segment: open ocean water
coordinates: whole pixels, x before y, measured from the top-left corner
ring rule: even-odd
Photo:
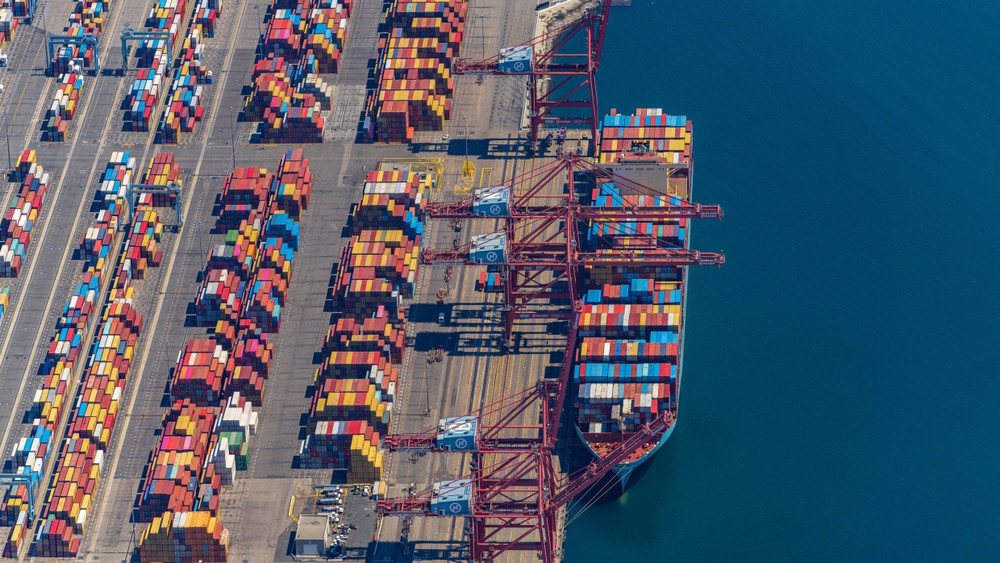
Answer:
[[[726,252],[726,266],[696,270],[692,277],[679,425],[672,438],[623,498],[585,510],[568,528],[565,561],[1000,561],[1000,143],[1000,4],[996,0],[841,2],[699,0],[694,2],[634,0],[632,8],[613,8],[599,79],[602,111],[656,106],[694,121],[695,199],[724,205],[726,219],[694,224],[693,247]]]

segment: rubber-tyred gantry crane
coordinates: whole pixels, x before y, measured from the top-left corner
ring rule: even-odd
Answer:
[[[501,50],[499,54],[485,60],[455,59],[452,66],[453,74],[493,75],[527,75],[529,79],[530,113],[530,139],[533,146],[539,139],[539,131],[542,126],[569,126],[586,125],[590,130],[590,149],[592,154],[597,141],[599,116],[596,74],[599,66],[611,4],[611,0],[603,0],[597,9],[584,12],[578,20],[550,29],[541,35],[519,45]],[[555,115],[556,108],[567,109],[575,115]]]
[[[474,237],[471,243],[441,251],[428,248],[421,255],[421,263],[432,265],[494,265],[503,271],[505,340],[508,349],[514,321],[529,318],[552,318],[568,320],[568,337],[558,380],[539,383],[534,389],[518,393],[466,415],[442,420],[438,427],[419,434],[385,436],[384,443],[390,451],[431,452],[461,451],[471,454],[470,473],[461,479],[437,483],[433,489],[408,497],[381,500],[378,505],[381,514],[399,516],[466,516],[466,531],[473,561],[491,561],[506,551],[537,551],[542,560],[549,563],[559,560],[557,511],[634,453],[657,439],[674,421],[671,410],[618,441],[605,455],[576,473],[558,478],[552,458],[569,384],[578,327],[576,320],[581,307],[578,277],[585,266],[593,265],[629,267],[656,266],[722,265],[724,256],[671,245],[655,236],[629,232],[629,247],[607,246],[597,251],[585,248],[579,236],[580,225],[599,223],[660,222],[682,218],[722,218],[723,212],[718,205],[699,205],[648,187],[576,155],[567,155],[513,177],[507,184],[479,190],[471,196],[452,202],[427,204],[425,211],[428,219],[492,219],[503,225],[498,230]],[[611,181],[630,194],[652,197],[643,204],[624,198],[614,207],[581,205],[576,183],[581,180]],[[538,424],[517,424],[535,403],[539,411]]]

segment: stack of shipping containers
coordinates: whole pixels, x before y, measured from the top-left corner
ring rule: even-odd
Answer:
[[[137,77],[123,102],[123,107],[126,111],[125,119],[132,131],[148,131],[162,91],[168,80],[166,73],[173,55],[168,50],[167,40],[162,39],[143,39],[136,51],[139,69]],[[187,16],[188,0],[156,0],[145,22],[148,32],[168,33],[170,40],[170,46],[175,47],[180,36],[180,29]]]
[[[13,15],[17,17],[29,17],[34,14],[38,4],[38,0],[12,0],[8,5],[12,5],[13,9]]]
[[[272,14],[263,38],[261,57],[253,69],[251,93],[244,102],[244,115],[247,120],[261,122],[251,141],[269,143],[322,143],[325,120],[322,113],[332,107],[332,90],[316,75],[337,73],[346,38],[348,20],[353,2],[348,0],[272,0]]]
[[[26,150],[18,159],[16,166],[16,177],[21,179],[21,185],[16,195],[13,196],[0,221],[0,238],[3,242],[0,246],[0,277],[17,277],[26,258],[34,228],[40,217],[45,194],[50,184],[50,176],[37,161],[35,150]]]
[[[42,140],[60,142],[65,141],[68,128],[67,120],[72,120],[81,95],[84,82],[81,70],[95,66],[95,46],[88,44],[64,44],[56,47],[50,65],[50,70],[59,80],[59,87],[47,112],[42,126],[43,134]],[[105,16],[110,6],[110,0],[83,0],[76,3],[73,14],[69,18],[69,25],[63,29],[63,35],[80,38],[89,35],[99,40],[105,23]]]
[[[222,4],[221,0],[196,0],[192,17],[183,40],[178,58],[175,62],[171,86],[167,100],[167,106],[158,127],[155,139],[157,143],[177,144],[181,132],[193,132],[196,122],[202,121],[204,114],[204,86],[212,81],[211,73],[203,61],[204,47],[203,38],[214,37],[216,20],[221,12]]]
[[[451,75],[451,59],[457,56],[464,32],[467,4],[466,0],[428,1],[394,0],[389,10],[389,34],[379,40],[379,54],[376,65],[376,88],[368,98],[364,127],[367,140],[391,143],[403,143],[411,141],[415,131],[442,131],[445,120],[450,118],[451,100],[454,89],[454,80]]]
[[[139,520],[148,523],[140,538],[141,561],[223,560],[228,550],[229,535],[218,518],[220,487],[233,485],[237,471],[248,469],[250,462],[250,437],[257,432],[257,410],[262,400],[274,347],[267,337],[280,329],[281,311],[291,277],[294,253],[298,246],[298,219],[307,206],[312,184],[309,163],[300,150],[292,150],[281,159],[275,173],[259,168],[236,168],[225,181],[217,230],[226,234],[224,243],[209,250],[203,283],[196,298],[197,320],[211,331],[209,337],[189,340],[178,356],[170,388],[172,405],[163,417],[161,437],[150,455],[136,509]]]
[[[477,291],[481,291],[489,293],[494,293],[501,292],[503,288],[501,280],[500,273],[494,272],[482,271],[477,278],[475,288]]]
[[[180,512],[176,513],[166,512],[154,519],[143,533],[140,551],[140,561],[225,561],[228,553],[228,532],[217,517],[206,511],[197,512]]]
[[[127,202],[127,188],[135,171],[135,160],[126,152],[114,153],[103,174],[97,197],[101,204],[94,227],[87,229],[81,242],[86,266],[82,281],[76,285],[59,318],[45,358],[39,370],[43,377],[42,387],[36,391],[28,415],[31,422],[27,436],[20,439],[14,450],[12,464],[16,473],[28,476],[32,483],[11,488],[0,506],[0,525],[12,527],[4,547],[4,557],[13,557],[20,553],[25,537],[28,510],[29,488],[36,498],[41,492],[40,481],[52,459],[55,446],[55,431],[66,414],[70,388],[83,360],[80,353],[84,344],[83,339],[94,322],[99,293],[108,285],[118,230]],[[64,537],[66,526],[65,519],[62,524],[50,525],[48,537]]]
[[[605,165],[615,163],[636,149],[640,149],[653,153],[660,162],[677,163],[687,162],[691,155],[691,131],[690,122],[683,116],[670,116],[657,109],[640,109],[633,115],[618,115],[613,109],[601,121],[599,163]]]
[[[9,7],[2,7],[0,10],[0,48],[5,47],[7,43],[13,39],[13,35],[18,25],[18,20],[13,10]]]
[[[430,176],[400,171],[373,171],[368,173],[361,201],[354,206],[349,221],[350,237],[341,254],[332,297],[339,312],[323,342],[324,361],[314,377],[315,391],[310,401],[306,440],[301,442],[298,464],[302,467],[346,470],[347,483],[376,483],[376,493],[380,491],[384,459],[379,447],[379,437],[389,430],[405,345],[405,322],[401,299],[411,296],[416,279],[423,227],[425,197],[433,182]]]
[[[84,82],[84,78],[82,74],[67,72],[60,75],[56,92],[44,118],[42,140],[60,142],[65,141],[68,128],[68,121],[74,118]]]
[[[74,37],[82,37],[90,34],[99,40],[105,23],[105,14],[110,10],[110,0],[83,0],[75,3],[74,13],[69,17],[69,25],[63,30],[63,35]],[[92,45],[69,44],[59,46],[55,49],[53,58],[50,62],[53,74],[57,76],[71,71],[74,63],[79,64],[81,68],[89,68],[94,66],[95,49]]]
[[[599,456],[623,433],[635,432],[639,426],[676,409],[684,275],[682,268],[636,264],[632,266],[588,266],[584,268],[582,309],[578,316],[579,336],[573,370],[574,400],[578,431]],[[668,116],[657,110],[639,110],[635,116],[606,115],[602,129],[600,162],[617,164],[628,158],[647,158],[654,162],[687,163],[690,157],[690,124],[684,117]],[[660,221],[593,221],[586,231],[584,245],[590,251],[633,248],[639,250],[653,244],[660,248],[686,248],[686,218]],[[657,193],[637,193],[606,178],[598,178],[586,200],[592,206],[633,208],[679,206],[687,204],[687,172],[672,175],[669,183],[664,172],[662,185],[648,186]]]

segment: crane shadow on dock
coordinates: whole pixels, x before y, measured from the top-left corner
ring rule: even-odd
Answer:
[[[482,139],[451,138],[447,139],[435,142],[412,143],[408,146],[412,154],[429,153],[442,153],[454,157],[462,157],[467,156],[478,159],[501,159],[508,158],[512,154],[526,154],[530,148],[527,139],[488,138]]]
[[[394,563],[418,561],[445,561],[464,562],[469,561],[469,553],[467,545],[461,542],[436,541],[390,542],[383,541],[378,543],[372,542],[369,546],[366,560],[373,563],[390,562]]]

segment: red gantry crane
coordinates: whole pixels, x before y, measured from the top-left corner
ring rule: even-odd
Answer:
[[[667,413],[640,428],[604,457],[569,475],[557,477],[548,438],[554,438],[556,428],[545,422],[537,426],[507,426],[538,399],[543,410],[550,407],[558,382],[541,382],[533,389],[518,393],[467,415],[442,420],[437,427],[418,434],[386,436],[385,447],[391,451],[426,452],[465,452],[471,454],[470,473],[462,478],[438,482],[431,489],[404,497],[383,499],[377,503],[380,514],[407,518],[417,516],[466,518],[465,532],[468,538],[471,561],[493,561],[503,553],[513,551],[535,551],[545,563],[552,563],[562,558],[558,530],[558,511],[591,486],[634,451],[656,440],[669,425],[671,415]],[[492,424],[479,424],[493,414],[498,414],[500,420]]]
[[[477,190],[472,196],[452,202],[427,204],[426,216],[431,219],[494,219],[503,225],[499,230],[473,237],[470,243],[447,250],[424,249],[420,262],[430,265],[493,265],[501,269],[504,292],[504,343],[509,350],[514,320],[536,318],[568,320],[568,336],[558,380],[539,382],[535,388],[507,397],[464,416],[443,419],[436,428],[416,434],[386,436],[383,441],[389,451],[430,452],[460,451],[471,454],[470,473],[463,478],[437,483],[432,489],[405,497],[379,500],[379,513],[391,516],[465,516],[472,561],[491,561],[507,551],[536,551],[545,563],[560,560],[557,516],[560,509],[635,452],[659,438],[672,422],[673,413],[669,411],[620,440],[607,454],[577,472],[560,478],[556,473],[552,458],[569,383],[577,336],[577,315],[581,308],[579,276],[586,265],[661,266],[722,265],[723,255],[673,246],[655,236],[631,233],[629,247],[608,246],[597,251],[583,247],[579,227],[602,223],[662,222],[680,218],[722,218],[723,212],[718,205],[699,205],[648,187],[576,155],[566,155],[513,177],[509,183]],[[651,196],[643,206],[625,198],[615,207],[581,205],[576,183],[611,181],[630,194]],[[536,404],[540,413],[538,425],[516,424]]]
[[[572,319],[579,305],[577,275],[579,268],[590,265],[637,265],[660,266],[722,265],[724,255],[668,245],[656,237],[637,233],[633,238],[641,243],[627,248],[613,248],[590,252],[581,250],[578,229],[580,223],[645,221],[658,222],[681,218],[723,218],[721,206],[690,203],[679,199],[678,203],[652,207],[624,204],[619,207],[588,206],[579,204],[576,185],[578,174],[609,180],[637,194],[668,199],[667,194],[640,184],[580,156],[569,154],[515,176],[508,184],[489,187],[454,202],[427,204],[426,216],[431,219],[503,219],[506,224],[498,231],[478,236],[468,243],[448,250],[424,249],[421,262],[430,265],[496,265],[503,269],[505,341],[509,344],[515,320],[533,318]],[[570,309],[541,307],[553,299],[570,301]]]
[[[585,12],[579,19],[548,30],[543,34],[517,46],[502,49],[500,53],[486,60],[454,59],[452,66],[453,74],[482,75],[527,75],[529,79],[530,113],[530,140],[533,146],[538,140],[541,126],[570,126],[585,125],[590,128],[591,153],[597,141],[599,116],[596,80],[611,4],[611,0],[604,0],[596,10]],[[554,115],[556,108],[568,109],[577,115]]]

